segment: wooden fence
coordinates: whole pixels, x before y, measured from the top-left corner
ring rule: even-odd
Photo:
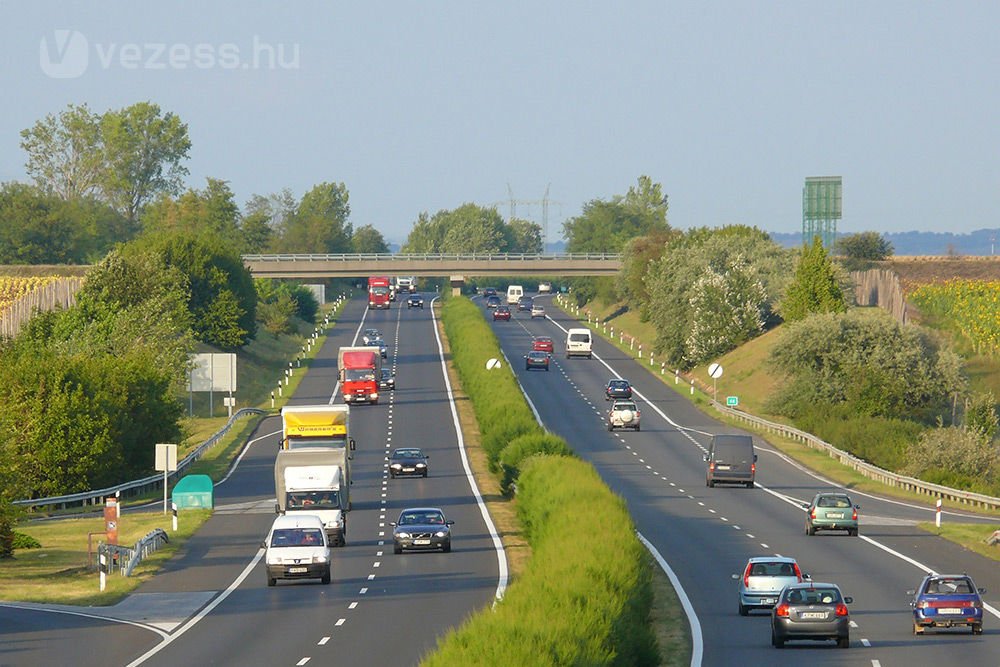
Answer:
[[[855,299],[858,306],[877,306],[887,311],[901,324],[907,324],[908,318],[907,305],[899,278],[895,272],[885,269],[870,269],[866,271],[857,271],[850,274],[855,283]]]
[[[0,314],[0,338],[14,338],[21,329],[36,313],[49,311],[58,308],[67,308],[75,304],[75,296],[85,280],[81,277],[65,277],[56,280],[26,294],[11,305]]]

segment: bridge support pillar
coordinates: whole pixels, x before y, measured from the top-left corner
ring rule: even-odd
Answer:
[[[452,296],[460,296],[463,288],[465,284],[465,280],[463,275],[450,275],[450,282],[452,289]]]

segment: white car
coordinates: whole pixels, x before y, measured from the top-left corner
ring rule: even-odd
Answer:
[[[551,283],[547,282],[540,282],[538,286],[538,293],[550,293],[552,289]]]
[[[545,318],[545,310],[543,306],[535,304],[533,304],[531,308],[530,315],[532,319],[538,317]]]
[[[615,400],[608,414],[608,430],[612,431],[616,428],[632,428],[637,431],[641,430],[640,424],[641,414],[635,402],[631,400]]]
[[[264,558],[267,574],[267,586],[275,586],[278,579],[319,578],[323,584],[329,584],[331,580],[331,555],[330,548],[322,519],[317,515],[295,512],[288,514],[280,515],[275,519],[267,536],[261,546],[266,549]]]

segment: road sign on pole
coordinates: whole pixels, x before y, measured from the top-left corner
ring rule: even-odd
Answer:
[[[730,407],[734,407],[738,406],[739,402],[738,396],[727,396],[726,401],[726,405]]]
[[[155,470],[164,472],[163,482],[164,494],[164,500],[163,513],[167,514],[168,480],[169,473],[177,470],[177,444],[156,444],[155,465]]]

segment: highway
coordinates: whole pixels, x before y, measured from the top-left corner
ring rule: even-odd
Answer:
[[[861,507],[861,538],[834,533],[805,537],[802,503],[835,486],[796,465],[758,438],[758,487],[753,489],[719,486],[707,489],[702,455],[711,433],[739,431],[710,418],[604,340],[595,337],[594,358],[564,359],[565,329],[575,324],[544,297],[535,297],[546,306],[549,319],[531,320],[526,312],[515,312],[512,321],[492,323],[505,354],[546,428],[564,437],[581,457],[593,463],[607,483],[626,500],[637,529],[667,560],[693,604],[702,637],[703,665],[939,665],[943,664],[1000,665],[1000,623],[996,609],[1000,604],[1000,573],[994,563],[914,527],[915,520],[933,520],[933,508],[854,494]],[[773,555],[794,556],[815,581],[838,583],[846,595],[853,596],[851,650],[841,650],[833,643],[796,642],[779,651],[770,646],[769,615],[759,611],[746,618],[738,616],[736,585],[730,574],[741,572],[748,556]],[[918,586],[926,568],[941,572],[968,572],[987,593],[988,611],[982,636],[971,636],[967,630],[951,630],[913,637],[907,591]],[[632,381],[642,414],[642,432],[606,431],[603,386],[617,374]],[[522,357],[536,335],[550,335],[556,344],[550,372],[524,369]],[[947,514],[944,521],[958,521],[956,514]],[[600,508],[580,508],[591,513]]]
[[[408,310],[396,302],[389,311],[367,311],[361,300],[349,302],[291,400],[297,405],[335,402],[337,348],[353,343],[361,325],[381,328],[389,345],[388,363],[397,370],[397,390],[378,404],[351,407],[351,430],[357,446],[353,463],[352,510],[348,517],[347,546],[333,550],[333,582],[326,587],[316,581],[282,582],[268,589],[259,547],[274,517],[273,463],[279,442],[280,422],[276,416],[263,420],[231,476],[215,488],[216,513],[164,570],[115,608],[80,610],[124,622],[35,610],[0,607],[3,641],[1,665],[73,664],[78,665],[302,665],[349,660],[381,665],[413,665],[434,646],[440,634],[493,601],[500,581],[500,567],[493,537],[472,492],[462,460],[429,308]],[[418,505],[440,506],[455,523],[452,553],[392,553],[391,526],[401,508]],[[385,457],[389,447],[420,446],[430,455],[428,479],[388,479]]]

